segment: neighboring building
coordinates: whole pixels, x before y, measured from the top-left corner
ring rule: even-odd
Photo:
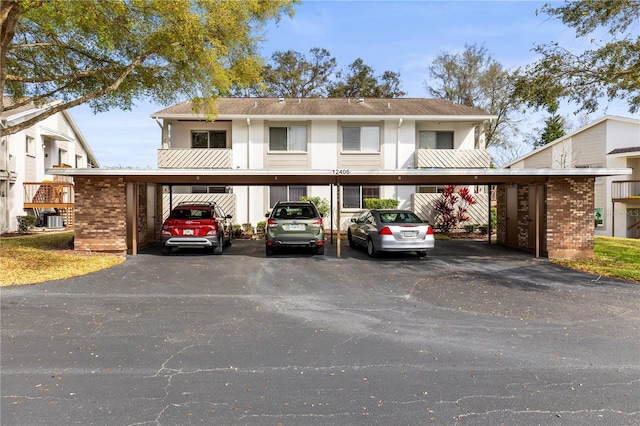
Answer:
[[[550,168],[555,169],[584,168],[630,168],[633,172],[628,176],[603,177],[597,178],[594,185],[595,205],[594,217],[595,235],[599,235],[634,238],[640,238],[640,119],[606,116],[590,124],[541,147],[505,166],[505,168],[518,169]]]
[[[74,199],[73,182],[71,178],[44,174],[47,169],[59,167],[86,168],[99,167],[98,162],[73,119],[68,111],[62,111],[51,116],[26,129],[4,137],[0,141],[0,233],[17,231],[18,225],[17,216],[32,214],[37,216],[39,226],[56,228],[63,227],[72,228],[74,218]],[[7,126],[27,120],[42,110],[51,107],[55,102],[38,107],[32,104],[18,108],[4,111],[0,117],[2,126]],[[4,97],[4,105],[10,105],[11,99]]]
[[[490,168],[490,157],[484,146],[483,122],[496,118],[476,109],[437,99],[251,98],[222,98],[217,101],[218,114],[214,121],[206,121],[202,114],[193,113],[191,102],[185,102],[152,114],[152,118],[162,121],[162,147],[158,152],[158,169],[223,169],[246,170],[324,170],[328,173],[348,173],[354,170],[373,170]],[[171,205],[183,200],[216,201],[229,213],[233,215],[235,223],[257,223],[264,220],[265,214],[278,200],[297,200],[301,195],[338,201],[336,187],[298,185],[261,187],[257,186],[242,186],[173,185],[163,187],[163,217],[167,216]],[[433,223],[435,215],[431,207],[443,185],[435,184],[418,186],[389,186],[367,185],[341,187],[342,229],[346,227],[350,217],[362,213],[364,198],[398,199],[402,208],[412,209]],[[471,214],[474,223],[487,223],[488,197],[484,186],[472,187],[478,202]]]

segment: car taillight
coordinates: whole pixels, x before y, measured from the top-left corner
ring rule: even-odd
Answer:
[[[169,229],[167,228],[163,228],[161,234],[163,236],[171,236],[171,233]]]
[[[432,235],[434,234],[433,230],[431,226],[428,226],[426,234],[428,235]]]
[[[278,224],[276,220],[269,218],[267,221],[267,226],[270,227],[276,227]]]
[[[209,236],[217,236],[218,234],[218,230],[216,229],[212,229],[208,231],[206,235]]]
[[[322,226],[323,224],[323,219],[321,218],[316,218],[315,220],[314,218],[313,225],[319,226]]]
[[[392,235],[392,232],[388,226],[386,226],[379,231],[379,235]]]

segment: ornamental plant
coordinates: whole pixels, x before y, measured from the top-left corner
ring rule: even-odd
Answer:
[[[436,201],[434,207],[436,214],[436,225],[444,232],[449,232],[451,229],[456,228],[462,223],[469,221],[470,217],[468,213],[468,207],[477,203],[467,187],[462,187],[456,190],[456,185],[448,185]]]

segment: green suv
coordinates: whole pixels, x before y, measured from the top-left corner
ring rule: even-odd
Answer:
[[[322,217],[313,203],[305,201],[300,201],[296,202],[278,202],[274,207],[271,213],[266,215],[267,219],[266,232],[266,252],[267,256],[274,254],[280,248],[309,248],[319,255],[324,254],[324,226]]]

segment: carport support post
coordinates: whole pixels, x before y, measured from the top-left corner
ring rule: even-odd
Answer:
[[[337,196],[337,249],[336,253],[338,258],[340,258],[341,252],[340,242],[341,226],[341,186],[339,182],[336,185],[337,192],[336,190]]]

